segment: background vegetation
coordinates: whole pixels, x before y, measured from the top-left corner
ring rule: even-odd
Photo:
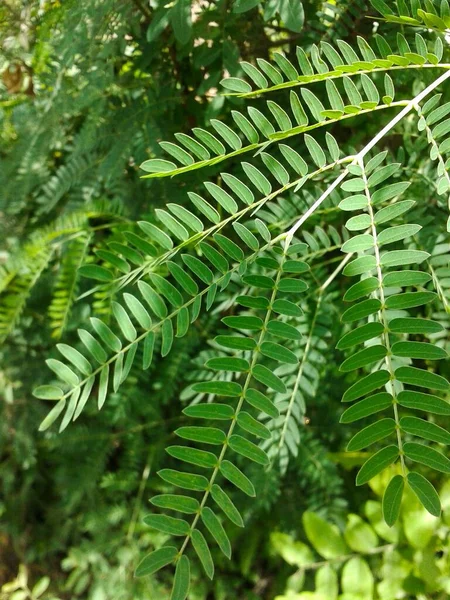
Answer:
[[[171,354],[155,357],[148,371],[135,361],[124,384],[109,394],[100,414],[94,402],[88,402],[76,422],[60,433],[56,426],[40,434],[37,428],[48,412],[48,402],[31,396],[36,385],[51,383],[51,375],[43,368],[46,357],[56,358],[55,342],[76,343],[76,333],[93,315],[111,323],[117,292],[80,276],[79,267],[107,263],[105,250],[123,242],[124,232],[140,233],[136,221],[154,221],[154,209],[172,203],[188,206],[187,191],[203,194],[203,180],[218,181],[221,165],[171,178],[141,179],[140,163],[163,155],[159,142],[197,127],[208,129],[212,118],[233,125],[232,111],[244,109],[245,100],[218,92],[223,76],[243,77],[240,61],[272,60],[279,49],[294,62],[298,45],[310,54],[312,44],[346,42],[355,48],[357,34],[369,39],[380,25],[383,37],[395,47],[399,30],[413,44],[418,29],[431,44],[443,39],[443,63],[450,62],[445,36],[424,21],[419,29],[396,23],[374,23],[380,13],[363,1],[233,0],[160,2],[156,0],[5,0],[0,7],[0,130],[2,167],[0,171],[0,456],[0,579],[2,600],[33,599],[145,600],[170,597],[173,575],[169,569],[141,579],[132,576],[143,555],[166,543],[168,535],[148,528],[142,518],[150,512],[149,497],[174,490],[155,476],[157,471],[169,465],[164,449],[175,441],[174,430],[189,421],[180,411],[195,397],[190,384],[203,376],[204,362],[215,351],[210,343],[225,315],[235,314],[234,300],[242,291],[238,280],[218,292],[210,312],[203,312],[184,337],[175,337]],[[355,472],[369,455],[367,451],[344,452],[357,427],[340,425],[342,394],[355,379],[338,371],[344,353],[336,349],[348,280],[338,277],[317,296],[317,291],[341,260],[340,245],[349,237],[344,225],[349,215],[337,210],[335,198],[304,224],[299,239],[307,244],[312,277],[298,326],[304,335],[305,369],[290,435],[274,468],[244,467],[257,490],[256,500],[235,492],[233,498],[247,526],[226,528],[234,549],[231,562],[211,545],[217,572],[212,582],[194,562],[189,600],[268,599],[358,600],[407,598],[444,599],[450,594],[450,486],[446,475],[423,469],[441,495],[442,517],[432,517],[409,491],[404,497],[399,522],[390,529],[382,520],[381,500],[388,478],[383,472],[362,488],[354,485]],[[402,163],[402,177],[412,183],[407,197],[418,200],[414,217],[423,226],[419,246],[431,254],[430,268],[438,271],[439,300],[430,316],[448,324],[449,296],[447,209],[436,193],[437,179],[427,145],[414,120],[407,120],[381,143],[388,162]],[[273,230],[293,221],[318,196],[315,182],[304,191],[288,190],[257,214]],[[342,121],[329,128],[345,156],[375,135],[386,118],[382,111]],[[395,73],[396,100],[408,99],[433,79],[429,73],[405,70]],[[445,332],[434,339],[437,348],[449,348]],[[226,169],[238,175],[240,160],[233,160]],[[448,360],[440,363],[440,374],[449,376]],[[325,104],[326,88],[313,89]],[[442,3],[424,2],[429,13]],[[442,106],[449,98],[449,86],[443,89]],[[280,103],[288,96],[274,95]]]

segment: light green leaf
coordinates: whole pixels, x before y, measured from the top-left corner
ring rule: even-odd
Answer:
[[[376,322],[368,323],[346,334],[341,338],[336,346],[337,349],[346,349],[364,342],[379,336],[383,333],[384,329],[383,324]]]
[[[378,242],[380,245],[393,243],[415,235],[422,227],[419,225],[411,224],[409,225],[400,225],[388,228],[380,232],[377,237]]]
[[[318,553],[326,559],[330,559],[347,554],[348,549],[337,527],[328,523],[318,515],[312,512],[306,511],[303,515],[302,520],[306,535],[310,543]]]
[[[369,553],[377,547],[378,543],[378,538],[371,526],[367,523],[357,514],[349,514],[347,517],[347,522],[344,533],[345,540],[350,549],[356,552],[364,554]]]
[[[162,508],[176,511],[188,514],[193,514],[197,512],[200,506],[199,502],[196,499],[176,494],[163,494],[152,497],[150,501],[153,505]]]
[[[359,234],[348,240],[342,245],[341,251],[346,253],[361,252],[373,247],[374,245],[374,237],[370,234]]]

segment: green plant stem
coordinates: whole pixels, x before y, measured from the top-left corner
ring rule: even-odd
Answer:
[[[371,221],[371,231],[374,242],[374,253],[376,261],[376,269],[379,286],[378,291],[381,307],[378,313],[378,318],[384,329],[381,336],[387,351],[385,359],[386,367],[390,376],[390,385],[393,402],[392,401],[396,430],[397,442],[400,456],[401,466],[403,475],[405,478],[407,473],[405,463],[399,418],[397,396],[394,385],[395,375],[391,359],[392,354],[389,336],[388,322],[385,309],[385,300],[383,284],[383,276],[381,268],[381,260],[377,236],[377,232],[370,191],[369,192],[367,177],[365,171],[363,159],[361,158],[358,162],[362,170],[362,178],[364,182],[364,190],[368,203],[368,211]]]
[[[431,64],[418,65],[414,64],[403,66],[397,65],[389,67],[380,67],[372,69],[365,69],[352,72],[339,73],[325,77],[319,78],[315,80],[305,81],[291,81],[276,85],[266,88],[244,93],[230,93],[224,95],[233,95],[242,98],[249,98],[276,91],[283,89],[288,89],[294,87],[302,86],[327,80],[341,79],[344,77],[351,77],[364,74],[383,73],[392,71],[431,68],[443,69],[447,70],[450,69],[450,64],[446,63],[440,63],[435,65]]]
[[[244,383],[240,399],[236,407],[235,414],[226,436],[226,441],[219,455],[217,464],[214,469],[210,479],[208,487],[205,492],[198,511],[193,520],[190,533],[186,537],[177,556],[177,561],[181,557],[189,542],[192,532],[195,528],[201,515],[202,510],[207,502],[211,489],[218,474],[220,467],[228,448],[228,442],[235,428],[237,416],[240,412],[245,401],[245,396],[252,379],[252,373],[260,354],[260,348],[265,336],[272,311],[272,306],[277,294],[278,286],[282,272],[282,266],[286,258],[287,246],[285,246],[281,262],[278,269],[268,308],[255,351],[254,350],[252,360]]]

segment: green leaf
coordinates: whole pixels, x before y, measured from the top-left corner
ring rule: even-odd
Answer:
[[[211,404],[199,404],[187,407],[182,411],[186,415],[195,418],[209,419],[214,420],[227,420],[232,419],[234,415],[234,410],[230,405],[209,403]]]
[[[189,473],[185,473],[170,469],[162,469],[157,474],[166,482],[181,488],[196,491],[205,491],[209,485],[209,481],[203,476]]]
[[[221,445],[225,443],[226,437],[223,431],[217,428],[205,427],[182,427],[175,430],[175,434],[184,439],[195,441],[202,443],[216,445]]]
[[[88,351],[92,356],[99,364],[103,364],[107,359],[107,355],[103,348],[93,336],[87,331],[82,329],[78,329],[77,331],[81,341]]]
[[[406,357],[416,359],[421,359],[438,360],[448,358],[447,352],[443,349],[433,344],[424,342],[411,342],[407,341],[405,342],[395,342],[392,347],[392,352],[395,356]]]
[[[293,326],[283,322],[276,320],[272,320],[267,323],[267,330],[271,335],[285,339],[294,340],[299,340],[302,336],[299,330]]]
[[[372,363],[383,359],[387,354],[387,349],[384,345],[376,344],[378,345],[373,345],[357,352],[342,363],[339,369],[342,372],[348,372],[355,370]]]
[[[253,377],[259,382],[276,391],[282,393],[286,393],[286,388],[282,380],[276,375],[266,367],[263,365],[258,364],[253,367],[252,372]]]
[[[346,253],[361,252],[373,247],[374,245],[374,237],[370,234],[359,234],[348,240],[342,245],[341,251]]]
[[[415,203],[415,201],[409,200],[399,201],[392,205],[387,206],[377,211],[375,215],[374,220],[377,225],[387,222],[392,222],[392,220],[401,215],[410,209]]]
[[[366,196],[362,194],[355,194],[357,195],[350,196],[342,200],[339,204],[339,209],[346,211],[354,211],[363,209],[368,206],[368,200]]]
[[[369,228],[371,225],[371,220],[370,215],[366,214],[362,214],[350,218],[346,223],[345,226],[349,231],[357,231]]]
[[[263,439],[271,439],[271,433],[269,429],[264,425],[254,418],[248,413],[244,411],[240,411],[237,417],[237,422],[240,427],[246,431],[254,435]]]
[[[447,401],[434,395],[409,390],[407,391],[401,391],[397,397],[399,404],[405,407],[435,414],[446,415],[450,415],[450,402]]]
[[[244,258],[244,254],[239,246],[238,246],[233,242],[224,236],[220,234],[215,234],[214,238],[217,243],[224,252],[234,260],[241,262]]]
[[[214,468],[217,464],[217,457],[213,453],[184,446],[170,446],[165,450],[169,455],[182,461],[204,468]]]
[[[113,301],[112,303],[112,310],[114,315],[125,338],[129,341],[134,341],[137,336],[137,332],[124,308],[118,303]]]
[[[100,281],[105,282],[109,282],[115,280],[112,272],[105,268],[98,265],[84,265],[78,269],[78,273],[83,277]]]
[[[379,388],[387,383],[390,378],[389,372],[386,370],[379,370],[360,379],[345,392],[342,399],[343,402],[349,402],[357,399],[368,393],[369,393]]]
[[[176,308],[182,306],[183,302],[183,298],[179,291],[167,280],[159,275],[155,273],[151,273],[150,276],[152,282],[158,292],[167,299],[170,304]]]
[[[205,366],[211,369],[220,371],[241,372],[245,372],[249,370],[250,366],[247,360],[239,358],[233,357],[221,357],[219,358],[213,358],[207,361]]]
[[[172,592],[170,600],[186,600],[189,592],[190,582],[190,564],[189,560],[186,555],[182,555],[179,559],[177,563],[175,574],[174,582]]]
[[[253,485],[251,482],[234,464],[227,460],[223,460],[220,465],[220,471],[225,478],[242,491],[246,494],[251,497],[255,497],[256,493]]]
[[[341,321],[344,323],[348,323],[360,320],[379,311],[381,307],[381,302],[377,299],[367,299],[353,306],[348,309],[342,314]]]
[[[151,223],[144,221],[138,221],[138,225],[143,232],[149,237],[151,241],[156,243],[166,250],[171,250],[173,246],[173,243],[171,239],[167,234]],[[175,165],[172,166],[175,168]]]
[[[198,529],[194,529],[196,530],[192,531],[191,538],[193,546],[200,560],[207,575],[210,579],[213,579],[214,573],[214,566],[209,548],[207,543],[202,533]]]
[[[428,282],[431,278],[430,274],[419,271],[412,271],[397,271],[391,272],[385,275],[383,279],[383,283],[384,287],[394,286],[421,286]]]
[[[255,408],[273,418],[277,418],[279,416],[279,412],[277,408],[269,398],[263,394],[258,390],[252,388],[248,388],[246,392],[245,397],[246,401]]]
[[[253,316],[229,316],[223,318],[222,322],[229,327],[232,328],[248,331],[257,331],[261,329],[263,325],[263,322],[261,318]]]
[[[427,252],[414,250],[395,250],[397,251],[385,252],[381,257],[381,263],[383,267],[402,266],[410,264],[420,263],[427,259],[430,256]]]
[[[433,423],[416,417],[403,417],[400,421],[400,427],[406,432],[421,438],[443,444],[450,445],[450,433],[444,429]]]
[[[45,431],[53,424],[63,411],[65,407],[66,403],[66,398],[61,398],[53,408],[49,412],[39,426],[39,431]]]
[[[209,381],[207,382],[202,382],[194,384],[191,388],[196,392],[212,394],[228,397],[239,397],[242,391],[242,386],[239,384],[234,382],[220,381]]]
[[[353,551],[364,554],[369,553],[375,549],[378,545],[378,538],[371,526],[358,515],[354,514],[349,514],[347,517],[347,522],[344,534],[344,538],[348,545]]]
[[[310,543],[319,554],[326,559],[332,559],[347,554],[348,549],[337,527],[328,523],[318,515],[312,512],[306,511],[303,515],[302,520],[306,535]]]
[[[340,419],[340,423],[350,423],[389,408],[392,404],[393,399],[391,395],[385,392],[381,392],[371,396],[356,403],[352,406],[345,410]]]
[[[305,134],[305,143],[310,154],[315,164],[320,168],[324,167],[326,164],[326,157],[321,147],[318,143],[313,137],[308,134]]]
[[[391,445],[380,450],[370,457],[363,465],[357,474],[356,485],[359,486],[367,482],[398,459],[398,447],[394,445]]]
[[[235,524],[240,527],[244,527],[244,523],[240,514],[231,500],[218,484],[214,484],[211,489],[211,495],[214,500],[231,522]]]
[[[209,507],[205,507],[202,509],[201,516],[202,520],[208,530],[219,546],[222,552],[230,559],[231,557],[231,545],[227,535],[221,523],[213,511]]]
[[[251,250],[255,251],[259,249],[259,244],[257,239],[245,226],[238,222],[232,224],[236,232],[242,240]]]
[[[51,370],[56,374],[58,378],[71,386],[76,387],[79,383],[79,377],[66,365],[60,361],[55,359],[47,359],[46,363]]]
[[[50,400],[59,400],[63,394],[63,390],[56,386],[50,385],[42,385],[35,388],[32,393],[34,397],[41,399]]]
[[[240,435],[234,434],[229,438],[228,443],[229,447],[237,453],[257,463],[265,466],[271,463],[266,453],[256,445]]]
[[[361,256],[347,264],[343,270],[343,274],[346,276],[353,276],[360,275],[364,273],[368,273],[376,268],[376,261],[375,257],[370,255],[371,256]]]
[[[140,577],[150,575],[158,571],[162,568],[171,563],[174,562],[178,552],[175,547],[163,547],[148,554],[139,564],[135,572],[135,577]]]
[[[292,364],[298,364],[298,359],[294,353],[287,348],[279,344],[272,342],[263,342],[261,345],[260,350],[263,355],[278,361],[278,362]]]
[[[298,0],[282,0],[279,4],[279,10],[280,16],[286,28],[291,31],[298,33],[302,31],[304,23],[305,17],[302,1]]]
[[[386,308],[395,310],[411,308],[427,304],[433,301],[437,298],[437,294],[433,292],[406,292],[390,296],[387,298],[385,304]]]
[[[96,332],[100,337],[107,347],[109,347],[112,351],[116,353],[120,352],[122,345],[120,340],[111,330],[107,325],[100,320],[92,316],[90,320]]]
[[[156,316],[163,320],[168,314],[168,311],[166,305],[162,299],[147,283],[143,281],[138,281],[138,287],[144,299]]]
[[[414,367],[404,366],[405,367],[400,367],[395,370],[395,376],[398,381],[420,387],[445,391],[449,389],[450,383],[443,377],[427,370]]]
[[[252,87],[245,81],[239,78],[233,77],[227,77],[229,78],[222,79],[220,83],[224,88],[233,92],[242,93],[247,93],[252,91]]]
[[[439,517],[441,513],[441,504],[439,496],[434,487],[425,477],[418,473],[409,472],[407,476],[407,480],[411,488],[421,503],[427,511],[435,517]]]
[[[405,456],[414,461],[444,473],[450,473],[450,460],[444,455],[430,447],[413,442],[408,442],[404,444],[403,448]]]
[[[358,556],[351,558],[345,564],[342,570],[342,576],[341,580],[343,593],[340,600],[348,600],[365,599],[373,598],[374,583],[374,576],[368,564],[365,560]]]
[[[379,336],[384,332],[384,328],[382,324],[377,322],[369,323],[347,333],[341,338],[336,346],[337,349],[346,349],[364,342]]]
[[[125,293],[123,296],[126,303],[131,312],[142,328],[146,329],[150,329],[152,322],[150,315],[140,301],[131,294]]]
[[[200,506],[199,502],[196,499],[176,494],[163,494],[152,497],[150,501],[153,505],[162,508],[176,511],[188,514],[195,514],[198,510]]]
[[[443,328],[442,324],[438,322],[427,319],[413,318],[397,318],[390,321],[388,326],[390,331],[397,333],[423,334],[426,335],[441,332]]]
[[[105,402],[107,393],[109,378],[109,373],[110,369],[108,364],[105,364],[100,373],[99,387],[98,396],[98,409],[100,410]]]
[[[291,278],[284,278],[279,281],[278,286],[278,291],[283,292],[289,293],[298,294],[302,293],[308,289],[308,285],[303,280]]]
[[[353,437],[348,444],[347,449],[349,451],[358,451],[394,433],[395,431],[396,425],[394,420],[390,418],[384,418],[366,427],[356,434]]]
[[[401,504],[404,486],[404,478],[400,475],[395,475],[390,481],[383,495],[382,507],[384,520],[389,527],[392,527],[398,519],[400,511]]]
[[[273,311],[281,315],[297,317],[301,316],[303,313],[302,309],[292,302],[288,300],[284,299],[278,299],[274,301],[274,302],[272,307]]]
[[[400,225],[388,228],[379,233],[377,237],[377,240],[380,245],[393,243],[415,235],[422,227],[419,225],[412,224],[410,225]]]
[[[157,530],[170,535],[179,536],[189,535],[190,527],[187,521],[180,519],[159,514],[151,514],[146,516],[145,516],[143,520],[145,524]]]

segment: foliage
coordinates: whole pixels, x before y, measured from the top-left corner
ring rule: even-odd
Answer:
[[[447,2],[398,2],[394,9],[382,1],[330,3],[238,0],[199,3],[113,2],[22,3],[10,1],[1,9],[9,26],[0,30],[5,49],[0,65],[3,77],[0,100],[4,147],[0,205],[4,215],[4,264],[0,266],[0,333],[3,343],[0,383],[4,398],[2,428],[5,546],[15,548],[5,573],[3,593],[15,598],[172,598],[227,598],[231,588],[242,598],[395,598],[399,595],[448,593],[445,558],[438,558],[448,543],[447,486],[450,462],[440,446],[450,443],[448,428],[449,208],[449,52],[445,34],[450,13]],[[20,563],[39,575],[35,591]],[[280,568],[279,556],[299,570]]]

